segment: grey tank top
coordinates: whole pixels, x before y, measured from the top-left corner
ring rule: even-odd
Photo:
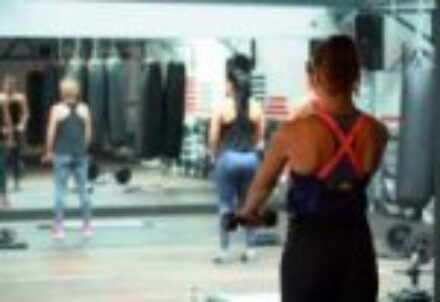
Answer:
[[[85,122],[83,118],[77,113],[78,104],[69,104],[69,113],[64,119],[59,122],[56,133],[54,147],[55,154],[64,155],[79,156],[87,154],[87,149],[85,137]]]

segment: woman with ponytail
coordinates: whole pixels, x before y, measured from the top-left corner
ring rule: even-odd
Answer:
[[[263,113],[260,105],[251,99],[251,81],[252,61],[242,55],[236,55],[227,61],[227,98],[212,112],[209,141],[211,151],[215,161],[215,182],[218,194],[218,203],[220,226],[220,251],[214,260],[218,263],[223,263],[231,260],[232,256],[230,248],[230,237],[224,222],[227,215],[232,214],[237,210],[245,198],[249,185],[253,178],[259,163],[257,152],[257,146],[263,138]],[[253,233],[251,228],[246,228],[246,248],[241,257],[242,261],[247,261],[254,256],[255,252],[252,248]]]

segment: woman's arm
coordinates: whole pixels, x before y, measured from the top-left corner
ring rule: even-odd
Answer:
[[[9,110],[8,105],[6,101],[2,96],[0,101],[3,117],[3,121],[2,130],[1,128],[2,133],[6,138],[7,145],[12,143],[12,121]]]
[[[252,223],[258,221],[260,212],[271,193],[288,160],[286,153],[286,139],[287,132],[284,127],[277,131],[272,142],[271,146],[264,156],[264,160],[248,191],[246,200],[242,209],[240,210],[239,215],[244,220]]]
[[[85,138],[87,146],[90,146],[92,142],[93,136],[92,121],[92,117],[88,105],[84,104],[83,103],[84,108],[85,122]]]
[[[45,148],[42,160],[43,164],[44,163],[51,161],[52,159],[53,150],[55,137],[56,132],[58,123],[58,116],[57,105],[53,105],[51,109],[50,109],[48,125],[47,124],[46,141]]]
[[[24,94],[20,94],[20,98],[19,99],[20,101],[20,105],[22,114],[19,126],[21,128],[18,130],[24,131],[30,115],[29,108],[26,96]]]
[[[219,110],[218,109],[214,109],[211,116],[209,132],[208,144],[212,155],[214,155],[217,153],[220,133],[221,123],[221,115]]]
[[[255,141],[257,148],[264,148],[264,133],[265,125],[264,114],[263,109],[260,103],[256,102],[253,102],[255,118],[255,124],[256,128],[255,135]]]

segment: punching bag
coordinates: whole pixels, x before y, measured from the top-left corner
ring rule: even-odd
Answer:
[[[121,60],[114,49],[110,57],[106,60],[107,84],[107,88],[108,94],[107,98],[108,102],[108,111],[109,133],[110,143],[115,146],[119,146],[126,143],[126,90],[126,72],[123,60]]]
[[[34,145],[42,143],[44,141],[45,133],[44,135],[46,123],[44,119],[43,93],[44,81],[44,76],[43,72],[39,71],[32,71],[27,74],[26,85],[26,92],[29,105],[30,116],[28,124],[27,137],[29,143]]]
[[[164,139],[164,128],[163,123],[164,119],[163,100],[163,83],[161,67],[160,63],[148,63],[143,66],[141,81],[141,96],[142,108],[141,131],[142,136],[141,157],[147,159],[151,159],[160,156],[163,149]]]
[[[141,139],[142,141],[141,124],[142,114],[141,91],[140,87],[142,76],[142,64],[139,64],[139,60],[138,57],[132,56],[127,59],[126,63],[127,77],[127,96],[126,96],[128,103],[127,122],[126,126],[129,140],[129,147],[134,151],[136,155],[141,155]]]
[[[93,129],[94,137],[93,142],[94,146],[99,148],[103,146],[105,143],[106,123],[104,118],[106,98],[105,67],[102,60],[98,56],[98,49],[95,47],[91,58],[88,63],[87,70],[88,68],[88,79],[87,100],[88,98],[93,124]]]
[[[185,66],[180,63],[169,63],[167,70],[167,79],[164,93],[165,115],[165,133],[164,137],[165,141],[163,153],[164,156],[171,159],[175,159],[179,158],[181,151],[183,140],[184,117],[185,109]]]
[[[43,112],[43,120],[44,122],[43,125],[45,129],[49,118],[50,109],[52,105],[59,101],[59,84],[62,76],[62,72],[61,65],[57,64],[47,66],[43,72],[43,77],[42,98],[41,105]]]
[[[413,60],[404,62],[400,133],[399,134],[398,164],[397,171],[397,200],[399,204],[420,209],[426,205],[433,193],[433,170],[434,156],[432,148],[433,129],[435,106],[438,97],[437,93],[435,71],[434,64],[429,60],[421,57],[417,57]]]

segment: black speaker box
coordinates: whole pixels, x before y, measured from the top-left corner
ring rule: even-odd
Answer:
[[[373,14],[361,14],[356,17],[355,24],[356,39],[360,49],[364,67],[368,70],[376,71],[384,69],[384,19],[382,16]]]

